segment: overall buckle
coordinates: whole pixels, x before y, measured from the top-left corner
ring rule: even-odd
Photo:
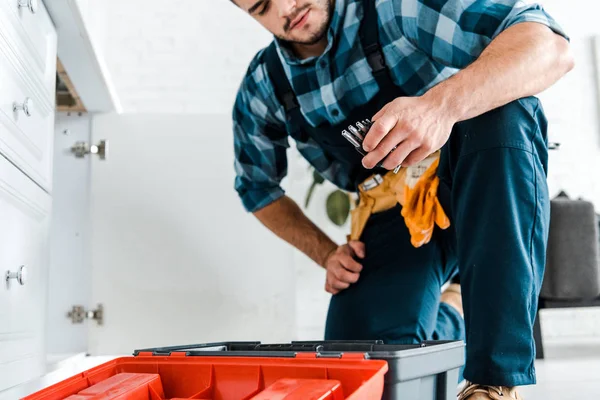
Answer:
[[[360,187],[363,191],[367,191],[372,189],[378,186],[382,183],[383,183],[383,177],[379,174],[375,174],[375,175],[365,181],[359,185]]]

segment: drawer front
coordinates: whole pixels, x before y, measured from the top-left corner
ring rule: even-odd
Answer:
[[[2,82],[2,89],[0,93],[0,153],[3,154],[47,191],[51,191],[51,180],[54,113],[53,107],[44,99],[30,82],[22,79],[8,59],[0,56],[0,82]],[[18,109],[14,110],[16,104]]]
[[[0,235],[0,322],[0,391],[38,376],[43,372],[44,358],[45,304],[47,292],[48,270],[48,233],[51,205],[51,197],[4,158],[0,156]],[[20,283],[18,278],[6,280],[6,272],[17,273],[21,266],[25,266],[25,279]]]
[[[0,28],[7,39],[9,45],[14,53],[23,60],[23,64],[28,74],[39,75],[47,95],[53,96],[54,91],[56,56],[56,31],[42,0],[0,0],[0,13],[4,14]],[[24,4],[21,8],[18,3]]]

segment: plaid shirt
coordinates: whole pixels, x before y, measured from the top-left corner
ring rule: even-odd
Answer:
[[[388,68],[395,83],[409,96],[420,95],[474,61],[499,33],[517,23],[529,21],[544,24],[560,35],[567,37],[557,23],[537,4],[530,5],[518,0],[375,0],[377,4],[379,39]],[[363,15],[361,0],[335,0],[335,8],[327,34],[328,44],[322,55],[302,60],[295,57],[283,44],[276,40],[277,49],[287,76],[297,97],[303,114],[309,124],[316,126],[325,123],[336,124],[344,121],[353,109],[367,103],[379,90],[360,45],[359,30]],[[283,107],[275,98],[274,90],[260,57],[263,49],[253,59],[240,86],[233,110],[235,165],[235,187],[247,212],[256,211],[284,195],[280,183],[287,173],[286,150],[289,146],[288,137],[294,128],[286,123]],[[310,137],[306,142],[296,141],[296,147],[305,159],[327,179],[342,188],[349,187],[349,177],[336,161],[329,158]]]

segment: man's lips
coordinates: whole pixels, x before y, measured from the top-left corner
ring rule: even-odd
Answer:
[[[308,9],[302,13],[297,17],[294,19],[290,25],[290,30],[294,29],[294,28],[302,26],[307,19],[310,9]]]

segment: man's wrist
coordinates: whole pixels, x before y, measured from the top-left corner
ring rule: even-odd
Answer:
[[[422,97],[428,101],[445,117],[449,119],[454,123],[462,121],[468,110],[468,106],[462,97],[463,90],[461,90],[460,86],[455,84],[456,77],[452,77],[428,90]]]
[[[324,251],[319,264],[320,264],[321,267],[326,268],[326,265],[329,258],[337,249],[338,245],[333,242],[331,242],[330,246],[325,249],[327,250]]]

